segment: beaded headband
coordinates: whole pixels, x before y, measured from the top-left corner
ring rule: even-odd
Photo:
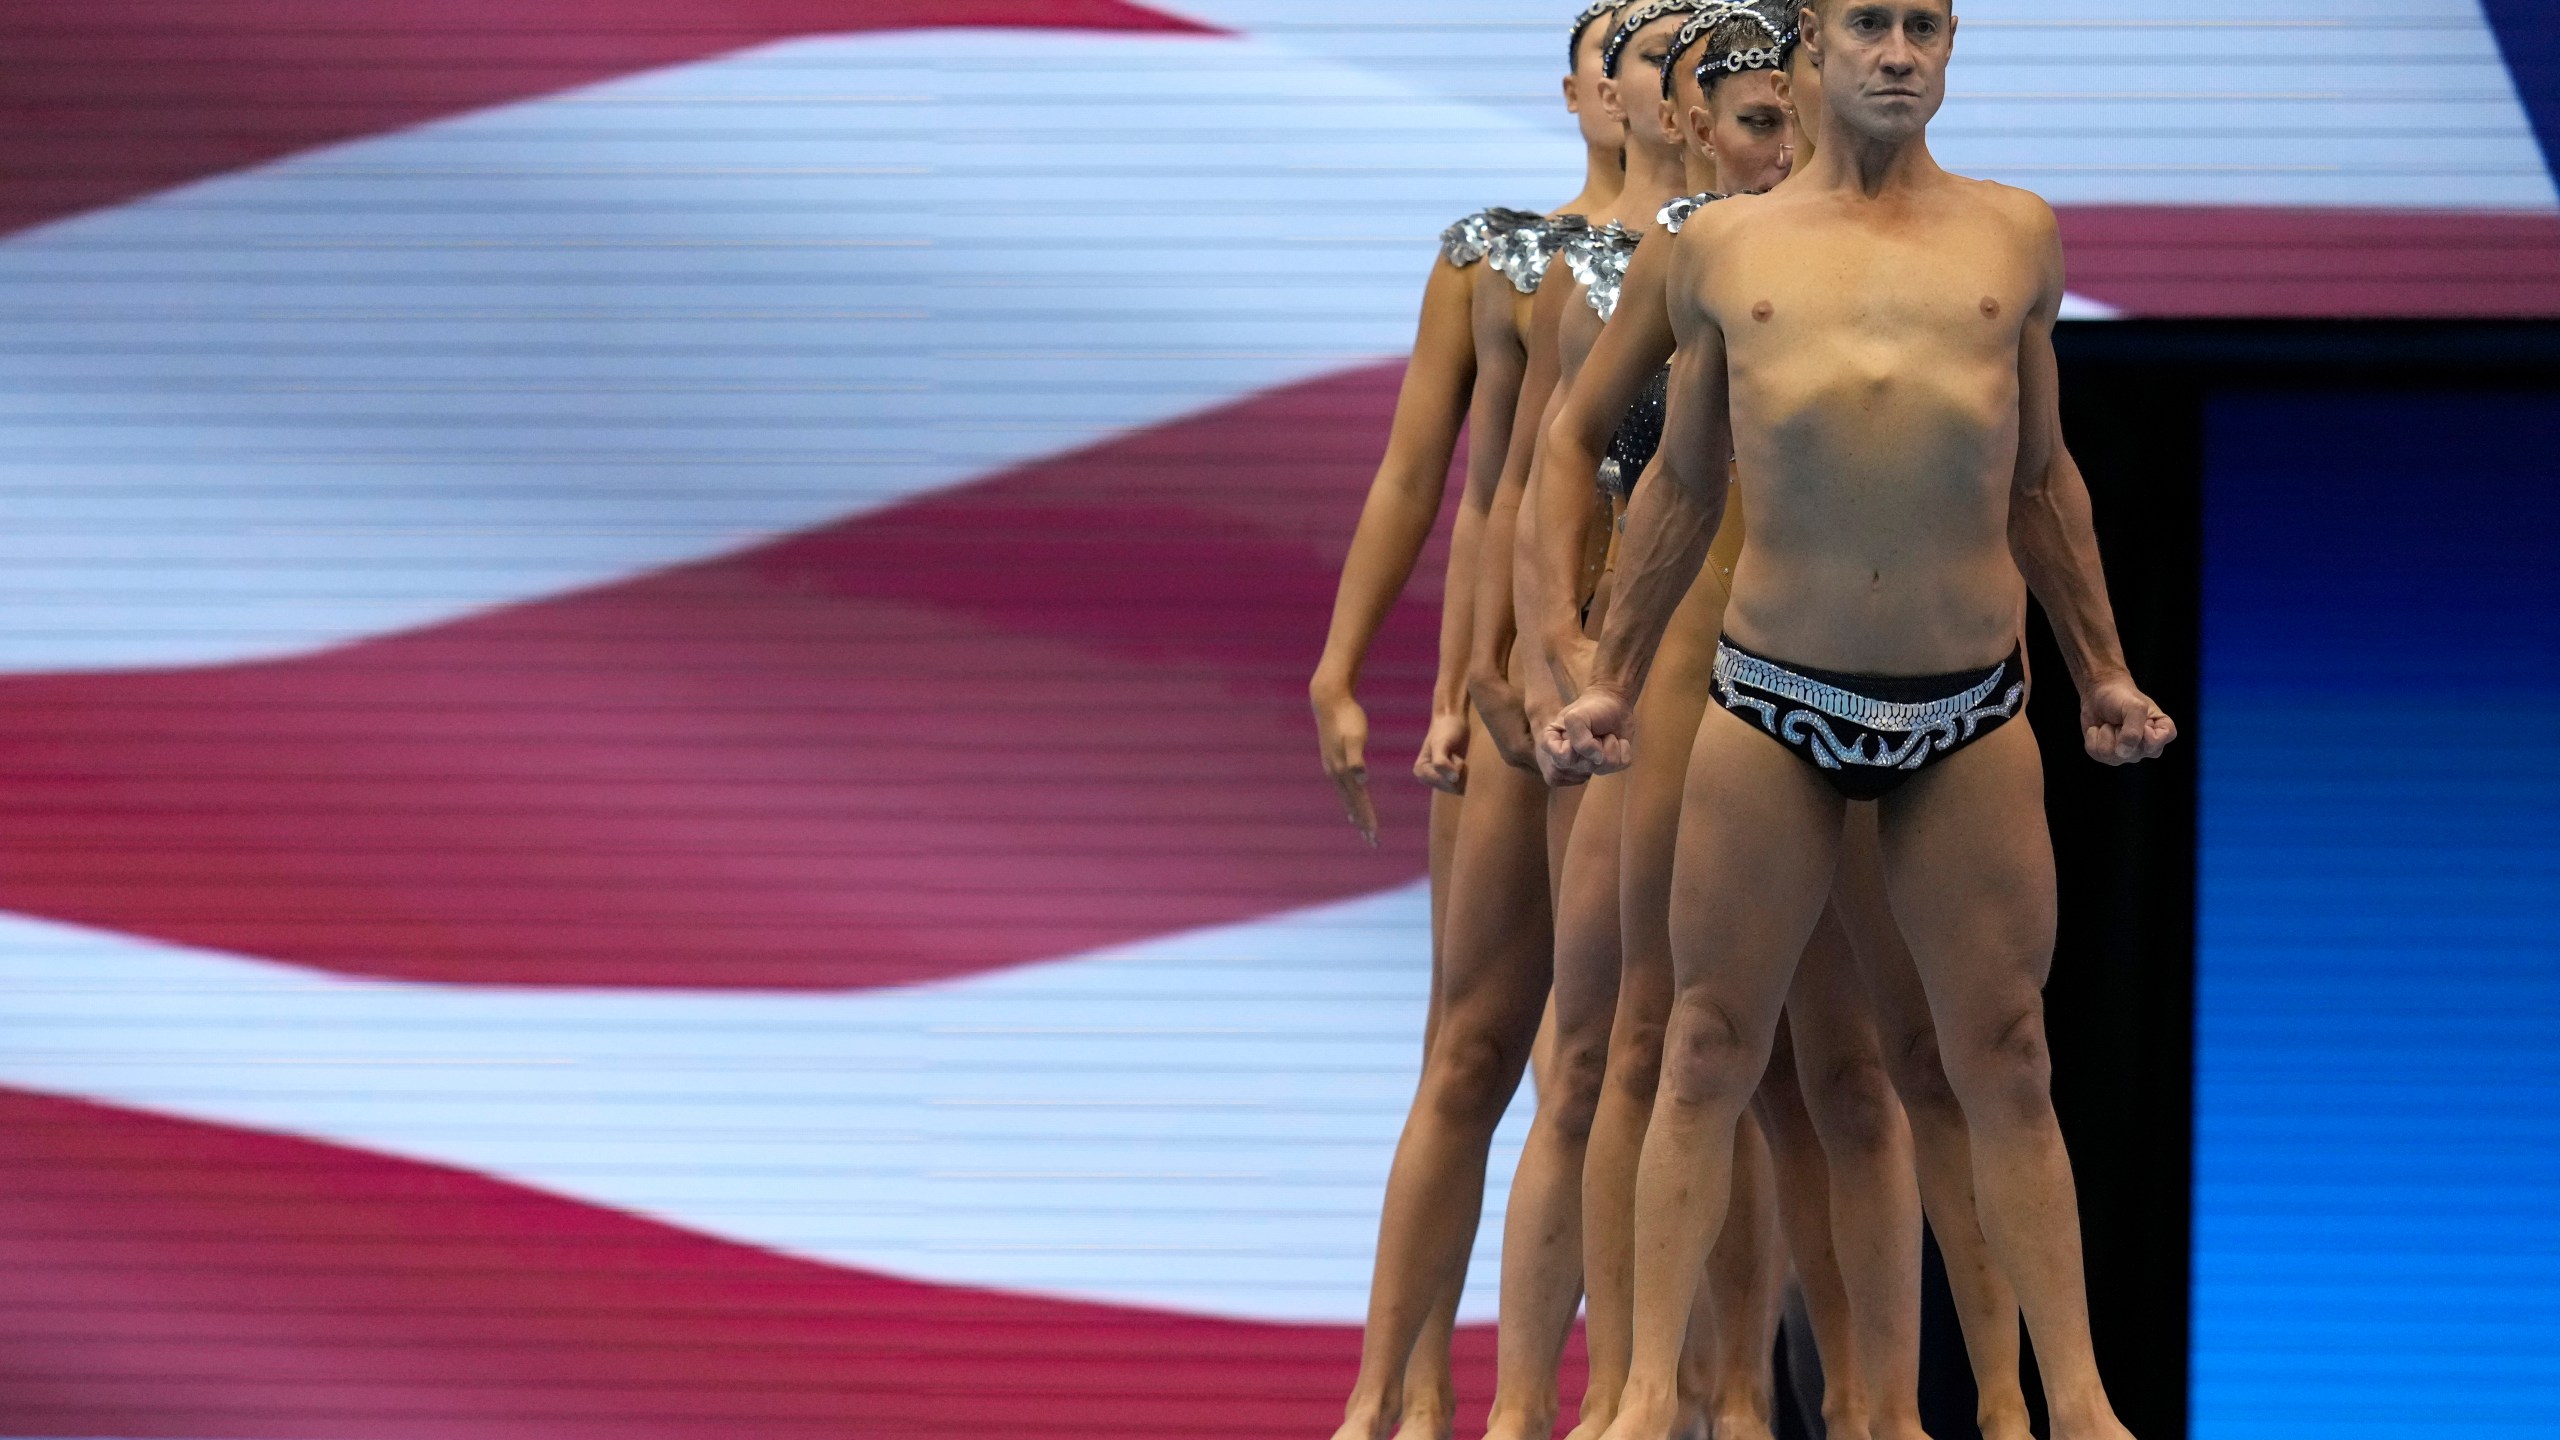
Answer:
[[[1715,80],[1759,70],[1782,70],[1798,38],[1794,29],[1782,30],[1761,11],[1748,5],[1737,5],[1723,18],[1748,19],[1768,37],[1768,45],[1728,49],[1720,53],[1712,46],[1698,64],[1696,74],[1702,90],[1711,87]]]
[[[1593,24],[1617,10],[1623,0],[1597,0],[1579,13],[1572,24],[1568,45],[1568,69],[1578,65],[1579,45],[1585,34]]]
[[[1676,14],[1693,13],[1702,8],[1704,0],[1649,0],[1625,17],[1612,33],[1603,53],[1603,71],[1610,79],[1618,76],[1622,55],[1637,33],[1654,22]]]
[[[1717,0],[1684,24],[1663,60],[1663,95],[1666,100],[1673,98],[1678,63],[1683,55],[1696,43],[1710,34],[1741,6],[1733,0]]]

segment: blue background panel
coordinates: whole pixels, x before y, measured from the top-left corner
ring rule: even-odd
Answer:
[[[2553,563],[2560,488],[2560,399],[2546,394],[2366,394],[2221,396],[2209,409],[2199,902],[2192,1396],[2195,1440],[2461,1435],[2471,1440],[2560,1434],[2560,779],[2560,576]]]

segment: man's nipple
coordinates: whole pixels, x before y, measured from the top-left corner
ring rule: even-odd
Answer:
[[[1984,295],[1979,302],[1979,310],[1986,319],[1997,319],[2000,313],[2001,307],[1996,298]]]
[[[1755,304],[1750,313],[1755,322],[1766,323],[1774,316],[1774,306],[1769,300],[1763,299]]]

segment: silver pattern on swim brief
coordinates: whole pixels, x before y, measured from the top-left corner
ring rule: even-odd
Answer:
[[[1478,211],[1451,224],[1441,234],[1441,256],[1452,267],[1463,269],[1487,257],[1500,236],[1523,225],[1541,221],[1544,217],[1537,213],[1496,206]]]
[[[1805,745],[1819,767],[1838,770],[1847,766],[1912,770],[1972,739],[1987,720],[2013,718],[2025,695],[2024,681],[2011,682],[2005,692],[1999,690],[2010,669],[2005,661],[1981,682],[1956,695],[1920,704],[1887,702],[1815,680],[1756,657],[1741,654],[1720,642],[1714,669],[1714,685],[1727,709],[1752,709],[1770,734]],[[1747,686],[1808,707],[1781,714],[1779,707],[1756,696],[1741,694],[1736,686]],[[1825,716],[1855,724],[1873,733],[1846,742],[1832,729]],[[1889,734],[1902,736],[1898,746],[1884,738]]]
[[[1640,237],[1614,220],[1606,225],[1577,237],[1566,247],[1562,258],[1585,289],[1587,302],[1605,323],[1614,313],[1620,294],[1624,275]]]
[[[1688,219],[1707,204],[1726,198],[1724,194],[1717,192],[1701,192],[1696,194],[1674,199],[1659,212],[1657,220],[1670,234],[1678,235]]]
[[[1523,295],[1534,295],[1551,263],[1576,239],[1592,232],[1588,220],[1581,215],[1568,213],[1554,216],[1540,216],[1493,237],[1486,250],[1489,263]]]

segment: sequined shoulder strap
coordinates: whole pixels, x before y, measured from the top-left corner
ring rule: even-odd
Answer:
[[[1550,264],[1576,237],[1590,233],[1591,227],[1584,217],[1572,213],[1553,216],[1537,216],[1496,237],[1488,250],[1489,262],[1523,295],[1535,294]]]
[[[1440,238],[1442,258],[1454,267],[1464,268],[1486,258],[1501,236],[1523,225],[1544,220],[1540,214],[1497,206],[1478,211],[1455,222],[1443,231]]]
[[[1659,224],[1672,234],[1678,234],[1689,218],[1706,205],[1728,197],[1718,192],[1701,192],[1673,200],[1660,211],[1657,218]]]
[[[1614,314],[1625,272],[1640,237],[1614,221],[1580,237],[1565,251],[1564,260],[1585,290],[1585,299],[1604,322]]]

